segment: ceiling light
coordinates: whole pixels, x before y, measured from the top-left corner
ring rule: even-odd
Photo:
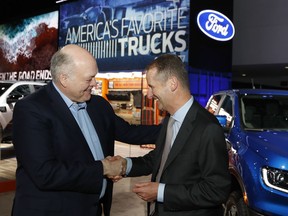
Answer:
[[[60,3],[65,2],[68,0],[57,0],[56,3]]]

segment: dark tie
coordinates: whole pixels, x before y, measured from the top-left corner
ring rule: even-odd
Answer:
[[[170,116],[167,128],[165,143],[164,149],[162,154],[161,163],[158,172],[156,176],[156,182],[160,182],[160,180],[163,170],[165,164],[169,154],[171,147],[172,143],[173,129],[173,125],[175,121],[176,120],[171,117]],[[150,205],[150,216],[154,215],[155,211],[155,202],[152,202]]]

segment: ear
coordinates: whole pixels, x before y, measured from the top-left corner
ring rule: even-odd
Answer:
[[[178,79],[174,76],[172,76],[169,80],[170,84],[170,88],[173,93],[177,88],[178,86]]]
[[[60,74],[59,81],[62,87],[63,86],[65,89],[67,87],[68,77],[66,74]]]

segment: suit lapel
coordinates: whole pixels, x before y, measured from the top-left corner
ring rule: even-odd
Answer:
[[[187,144],[187,140],[189,137],[189,136],[194,129],[195,128],[195,124],[193,124],[196,118],[196,116],[198,109],[198,105],[196,101],[194,101],[192,105],[186,115],[184,121],[181,126],[179,131],[176,137],[167,159],[163,172],[175,158],[176,157],[177,157],[182,148]]]
[[[77,123],[74,117],[70,111],[66,104],[51,82],[51,83],[47,85],[47,91],[49,98],[50,96],[51,104],[51,108],[63,124],[71,131],[70,135],[75,137],[75,138],[71,140],[79,140],[79,137],[81,143],[85,142],[87,145],[86,144],[87,149],[91,155],[93,158],[93,156],[89,148],[88,144]]]
[[[65,124],[74,131],[79,128],[77,123],[69,109],[64,101],[60,95],[51,83],[50,84],[50,85],[48,89],[47,88],[48,94],[51,99],[51,109],[53,109],[58,118],[62,119],[63,124]]]

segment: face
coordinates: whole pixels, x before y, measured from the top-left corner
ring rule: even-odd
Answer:
[[[77,63],[75,69],[74,67],[75,73],[74,73],[68,77],[67,76],[66,85],[66,95],[74,102],[83,102],[88,101],[91,97],[92,88],[96,86],[96,82],[95,77],[98,71],[98,68],[96,63],[93,59],[93,61],[87,62],[79,62]]]
[[[157,79],[157,69],[155,68],[153,68],[148,71],[147,70],[146,78],[148,86],[148,92],[147,94],[148,98],[153,98],[157,101],[158,107],[160,110],[164,110],[169,111],[168,108],[169,107],[168,105],[170,101],[169,98],[170,89],[169,86],[169,80],[165,82],[161,81],[158,77]]]

